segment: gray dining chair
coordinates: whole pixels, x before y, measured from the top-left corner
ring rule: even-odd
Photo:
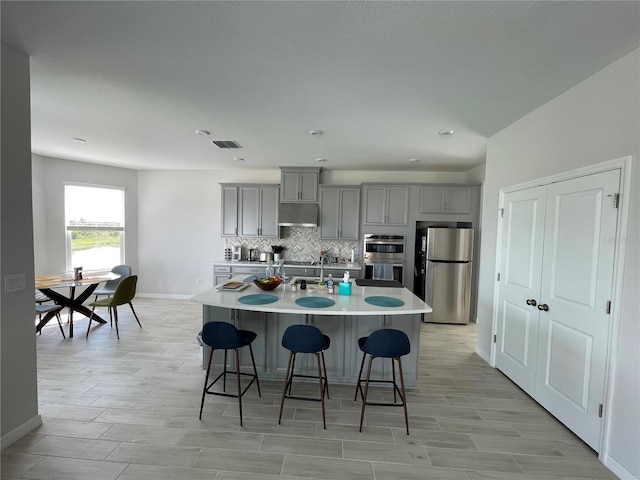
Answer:
[[[60,312],[64,308],[61,306],[56,304],[48,305],[44,305],[40,303],[36,302],[35,307],[35,312],[41,319],[41,316],[50,312],[54,312],[56,318],[61,332],[64,339],[67,339],[63,329]]]
[[[131,276],[132,272],[130,265],[118,265],[113,267],[111,271],[113,273],[119,274],[121,276],[116,279],[107,281],[103,287],[95,290],[94,293],[96,302],[99,295],[106,295],[110,296],[114,295],[116,289],[120,282],[125,278]]]

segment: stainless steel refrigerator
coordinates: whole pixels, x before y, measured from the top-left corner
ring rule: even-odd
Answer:
[[[456,228],[430,227],[423,231],[424,235],[422,242],[424,252],[418,252],[418,256],[423,259],[424,283],[425,290],[424,297],[425,302],[432,307],[433,312],[424,316],[424,322],[459,324],[469,324],[470,318],[474,230],[469,228]]]

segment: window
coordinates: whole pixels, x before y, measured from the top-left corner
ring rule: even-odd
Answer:
[[[71,271],[74,267],[82,267],[86,270],[110,270],[113,266],[124,263],[124,234],[125,230],[124,217],[124,188],[112,187],[96,187],[73,185],[65,185],[65,215],[67,242],[67,270]]]

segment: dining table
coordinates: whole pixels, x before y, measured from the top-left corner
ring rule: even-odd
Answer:
[[[109,271],[98,270],[94,271],[83,271],[81,278],[76,278],[73,272],[69,273],[54,275],[44,275],[35,277],[35,288],[41,292],[57,304],[61,306],[69,309],[69,337],[73,337],[73,312],[77,312],[89,317],[93,311],[83,304],[93,293],[100,283],[119,278],[119,274]],[[55,316],[55,312],[50,312],[43,316],[36,327],[36,332],[40,332],[43,327]],[[103,324],[107,321],[94,312],[93,315],[93,320]],[[69,288],[69,296],[65,295],[57,290]],[[79,293],[76,297],[76,287],[86,287]]]

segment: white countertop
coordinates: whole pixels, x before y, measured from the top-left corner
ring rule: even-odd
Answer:
[[[218,266],[249,266],[266,267],[268,262],[246,261],[248,260],[234,261],[221,260],[219,261],[214,261],[211,265]],[[361,270],[362,268],[359,263],[330,263],[324,265],[324,270]],[[320,264],[312,264],[309,262],[305,264],[295,263],[290,263],[285,259],[283,259],[285,268],[304,268],[305,266],[308,268],[321,268]]]
[[[192,297],[191,301],[205,305],[221,307],[233,309],[282,313],[325,315],[399,315],[429,313],[433,310],[406,288],[376,287],[363,287],[356,285],[355,280],[352,281],[352,291],[350,296],[338,295],[336,282],[336,294],[329,295],[326,290],[321,290],[316,286],[312,293],[300,289],[296,292],[291,292],[291,284],[295,278],[290,283],[280,285],[272,291],[263,291],[252,283],[242,291],[221,291],[215,288],[204,291]],[[327,297],[335,301],[335,305],[325,308],[304,308],[295,303],[296,299],[306,296]],[[273,303],[261,305],[250,305],[241,303],[237,300],[243,296],[260,293],[277,295],[278,301]],[[399,299],[403,301],[404,305],[397,307],[382,307],[369,304],[364,299],[370,296],[385,296]],[[233,281],[242,281],[243,275],[230,280]]]

